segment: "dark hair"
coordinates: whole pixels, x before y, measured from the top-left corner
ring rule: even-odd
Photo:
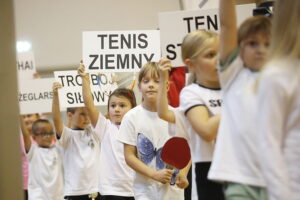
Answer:
[[[120,97],[124,97],[129,100],[130,103],[132,108],[133,108],[137,105],[135,95],[133,91],[133,90],[125,88],[118,88],[112,92],[109,97],[108,102],[108,109],[109,111],[109,106],[110,100],[112,96]]]
[[[249,37],[250,36],[255,34],[260,33],[267,37],[270,37],[271,33],[271,22],[270,18],[267,17],[262,15],[258,15],[258,16],[251,17],[244,21],[241,25],[238,30],[238,44],[240,45],[242,41],[243,41]]]
[[[36,135],[40,134],[38,132],[38,128],[39,129],[41,124],[48,124],[52,126],[49,120],[45,119],[39,119],[35,121],[32,125],[32,134]]]
[[[76,110],[76,108],[67,108],[67,114],[69,112],[74,114]]]

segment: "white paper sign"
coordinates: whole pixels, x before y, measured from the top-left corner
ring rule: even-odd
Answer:
[[[61,108],[76,107],[83,107],[84,105],[82,93],[82,78],[78,75],[77,71],[73,70],[73,71],[54,71],[55,81],[60,83],[63,87],[58,90],[59,94],[59,100]],[[117,88],[117,84],[113,80],[113,73],[107,73],[105,74],[90,74],[90,84],[95,105],[107,105],[109,95]]]
[[[200,9],[205,9],[218,8],[219,6],[219,0],[184,0],[183,2],[185,6],[185,9],[188,10],[192,10],[202,8]]]
[[[18,99],[19,97],[20,113],[23,114],[27,114],[42,113],[51,112],[52,110],[52,102],[53,96],[52,87],[54,80],[53,78],[45,78],[41,79],[27,80],[23,79],[19,80],[19,94]]]
[[[186,34],[192,31],[201,29],[210,30],[214,31],[219,32],[220,26],[218,9],[202,9],[200,10],[183,11],[173,12],[167,12],[159,14],[159,23],[161,38],[162,52],[162,56],[172,60],[172,65],[177,67],[180,66],[184,66],[184,65],[181,59],[181,49],[180,47],[183,39]],[[252,11],[255,7],[255,4],[248,4],[246,5],[241,5],[237,6],[237,11],[238,25],[247,18],[252,16]]]
[[[19,79],[33,79],[33,76],[36,72],[36,68],[35,63],[34,56],[33,52],[23,52],[17,54],[17,67],[18,75]]]
[[[150,61],[157,61],[161,58],[160,45],[160,38],[159,31],[155,30],[146,30],[144,31],[97,31],[83,32],[83,61],[86,67],[87,72],[131,72],[138,72],[141,67],[146,63]]]

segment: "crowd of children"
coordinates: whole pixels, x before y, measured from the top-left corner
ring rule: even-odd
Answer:
[[[141,68],[138,78],[138,88],[142,96],[141,104],[137,105],[134,92],[130,89],[118,88],[109,95],[107,110],[107,116],[99,111],[94,104],[91,92],[89,76],[85,71],[82,61],[77,71],[82,79],[82,92],[85,107],[67,108],[68,125],[63,125],[58,97],[59,83],[54,83],[52,112],[54,128],[48,120],[42,119],[37,115],[20,116],[23,149],[29,163],[28,195],[30,200],[134,200],[184,200],[184,189],[192,185],[192,199],[207,200],[299,200],[300,182],[300,96],[300,11],[300,1],[292,0],[276,0],[273,19],[265,16],[254,16],[244,21],[237,30],[234,0],[220,0],[220,36],[215,32],[203,30],[192,31],[184,37],[181,48],[182,60],[190,73],[189,83],[180,91],[179,107],[175,108],[169,106],[167,93],[169,85],[169,73],[172,67],[170,60],[163,58],[157,63],[149,62]],[[161,157],[162,148],[167,140],[174,136],[187,138],[191,151],[191,161],[186,167],[178,171],[167,168]],[[187,176],[191,169],[192,175],[190,181]],[[169,183],[175,175],[175,184]]]

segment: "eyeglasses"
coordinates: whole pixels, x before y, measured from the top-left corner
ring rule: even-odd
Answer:
[[[38,135],[44,137],[50,137],[54,135],[54,132],[43,132],[39,133],[35,133],[34,135]]]

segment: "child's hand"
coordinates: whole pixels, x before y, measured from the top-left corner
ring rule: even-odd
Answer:
[[[171,61],[169,59],[163,58],[159,61],[159,63],[158,64],[160,77],[163,78],[168,78],[169,72],[170,70],[171,72],[172,64],[171,66]]]
[[[85,67],[82,60],[81,59],[80,64],[77,70],[79,75],[83,78],[84,78],[88,77],[88,73],[85,73]]]
[[[59,82],[54,82],[53,85],[53,93],[57,94],[58,93],[58,89],[63,87],[62,86]]]
[[[170,183],[173,172],[173,170],[168,169],[164,169],[162,170],[156,171],[152,177],[155,180],[164,184],[169,183]]]
[[[183,173],[178,173],[178,175],[176,177],[176,184],[179,188],[184,189],[188,187],[189,183],[187,178],[186,175],[182,174]]]

